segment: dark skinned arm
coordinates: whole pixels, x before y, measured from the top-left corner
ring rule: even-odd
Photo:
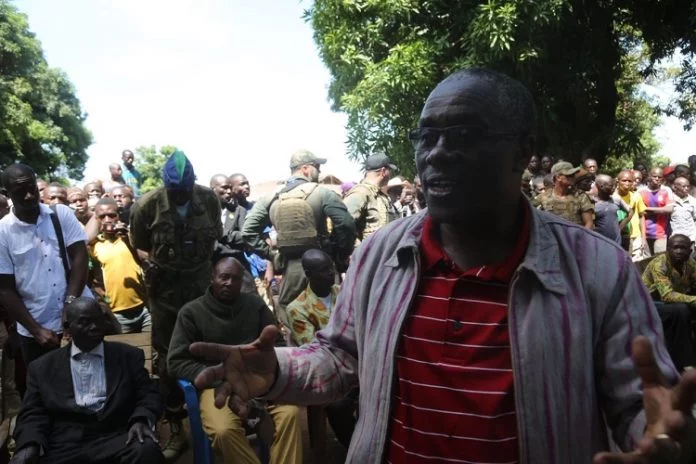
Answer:
[[[10,317],[26,328],[32,334],[34,335],[42,328],[31,315],[28,310],[23,301],[17,292],[14,275],[0,274],[0,299],[3,303],[3,306],[7,311]]]
[[[72,296],[77,297],[81,296],[87,283],[88,271],[88,255],[86,246],[84,241],[79,241],[67,247],[67,252],[70,259],[71,265],[67,288],[66,296]]]
[[[585,211],[582,213],[582,217],[583,223],[585,228],[587,228],[591,230],[594,228],[593,220],[593,216],[591,211]]]

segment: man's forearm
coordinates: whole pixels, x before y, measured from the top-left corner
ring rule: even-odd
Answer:
[[[26,328],[30,333],[34,333],[41,327],[31,315],[23,301],[15,290],[5,289],[0,289],[0,298],[3,302],[3,306],[8,312],[10,317]]]
[[[86,248],[84,243],[79,243],[79,248],[72,248],[76,245],[67,248],[71,259],[71,267],[67,285],[66,296],[72,296],[77,297],[81,296],[87,283],[88,273],[88,260]]]
[[[645,211],[656,214],[670,214],[673,212],[674,206],[672,205],[666,205],[668,206],[660,207],[647,207]]]

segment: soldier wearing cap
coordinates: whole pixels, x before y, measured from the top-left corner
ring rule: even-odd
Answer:
[[[170,438],[163,448],[164,455],[170,462],[176,459],[188,445],[180,423],[186,414],[183,408],[184,398],[174,379],[169,376],[166,367],[166,357],[179,310],[187,303],[203,295],[209,285],[212,266],[211,262],[216,242],[222,237],[221,209],[219,200],[211,189],[196,184],[193,166],[183,152],[177,150],[168,159],[163,169],[164,186],[147,193],[131,206],[130,225],[130,240],[141,261],[149,296],[148,307],[151,311],[152,325],[152,343],[157,355],[153,368],[160,377],[160,387],[165,404],[165,416],[170,426]]]
[[[291,175],[284,186],[274,194],[258,200],[247,216],[242,232],[245,243],[260,256],[273,261],[276,271],[284,275],[279,290],[280,320],[285,323],[284,308],[298,296],[307,286],[307,280],[302,269],[301,260],[302,255],[307,249],[318,248],[332,256],[339,272],[344,272],[349,257],[353,249],[355,237],[355,223],[338,195],[323,187],[317,185],[321,165],[326,163],[326,158],[321,158],[306,150],[300,150],[293,154],[290,161]],[[283,216],[279,210],[283,201],[289,194],[303,199],[311,208],[316,237],[304,242],[300,231],[289,232],[298,234],[297,245],[292,247],[282,247],[279,238],[277,250],[273,250],[263,239],[263,230],[270,225],[274,226],[279,237],[288,233],[279,222],[272,219]],[[327,219],[331,219],[332,227],[330,235],[327,226]]]
[[[366,160],[364,165],[365,175],[362,181],[356,185],[345,195],[344,202],[349,212],[355,221],[356,225],[357,239],[362,241],[376,231],[398,217],[397,213],[390,199],[383,191],[397,168],[386,155],[381,153],[369,156]]]
[[[588,195],[584,192],[578,195],[573,194],[573,187],[576,175],[580,171],[580,167],[574,167],[571,163],[563,161],[558,161],[551,169],[551,175],[553,176],[554,186],[552,190],[548,190],[535,199],[535,203],[539,209],[555,214],[571,222],[584,226],[589,229],[593,229],[593,217],[594,207]]]

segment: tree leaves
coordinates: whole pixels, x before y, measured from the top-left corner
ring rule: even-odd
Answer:
[[[539,149],[574,162],[585,156],[593,156],[601,162],[606,156],[650,157],[659,147],[651,132],[659,120],[651,102],[640,92],[640,85],[646,78],[657,79],[659,61],[680,46],[685,56],[676,81],[680,97],[666,109],[688,121],[696,118],[696,73],[691,65],[696,48],[696,33],[678,13],[677,0],[654,3],[623,0],[594,0],[579,2],[567,0],[316,0],[304,18],[311,23],[320,54],[332,75],[328,94],[334,108],[348,115],[348,153],[352,158],[362,158],[377,150],[386,151],[408,175],[414,170],[412,149],[406,138],[409,129],[414,126],[428,92],[447,74],[466,67],[486,66],[517,77],[531,89],[539,108]],[[637,53],[630,61],[624,58]]]
[[[88,156],[86,150],[92,142],[92,135],[84,125],[86,117],[75,94],[74,88],[67,77],[62,71],[49,67],[44,58],[40,43],[28,29],[27,19],[5,0],[0,0],[0,168],[16,161],[30,165],[40,175],[52,180],[67,177],[80,180]]]

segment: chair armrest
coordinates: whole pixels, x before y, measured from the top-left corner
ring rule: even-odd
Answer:
[[[187,407],[190,429],[194,446],[194,460],[196,464],[201,463],[212,463],[212,453],[210,441],[203,428],[200,413],[200,409],[198,395],[197,391],[193,384],[187,380],[182,379],[178,379],[177,382],[184,394],[185,402]]]

